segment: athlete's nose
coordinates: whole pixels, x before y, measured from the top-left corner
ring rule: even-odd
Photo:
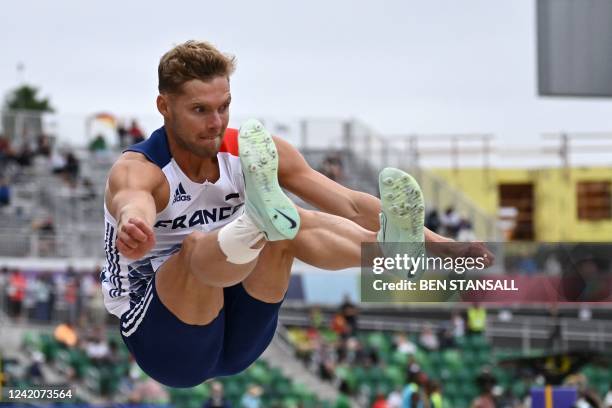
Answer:
[[[211,130],[218,130],[220,129],[222,125],[222,121],[221,116],[218,112],[212,112],[210,118],[209,117],[208,128]]]

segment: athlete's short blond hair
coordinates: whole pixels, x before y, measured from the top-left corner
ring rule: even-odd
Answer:
[[[180,93],[182,85],[190,80],[197,79],[204,81],[208,81],[218,76],[223,76],[228,77],[235,71],[236,60],[234,56],[224,54],[210,43],[201,41],[190,40],[176,46],[162,56],[158,68],[158,89],[160,93]]]

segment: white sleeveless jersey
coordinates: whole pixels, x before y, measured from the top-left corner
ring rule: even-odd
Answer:
[[[220,177],[216,183],[206,182],[202,184],[194,182],[186,176],[172,157],[168,146],[166,130],[162,127],[154,132],[149,139],[130,147],[126,151],[140,152],[149,160],[161,168],[170,186],[170,194],[169,201],[164,209],[157,214],[154,226],[156,241],[155,247],[141,259],[134,260],[123,257],[116,248],[117,222],[105,206],[105,243],[106,263],[100,277],[102,284],[105,305],[108,311],[120,318],[124,313],[133,309],[140,303],[144,303],[145,293],[158,268],[173,254],[180,249],[182,241],[193,231],[202,231],[206,232],[218,229],[237,217],[242,213],[245,196],[244,183],[238,152],[238,131],[234,129],[227,129],[218,154]]]

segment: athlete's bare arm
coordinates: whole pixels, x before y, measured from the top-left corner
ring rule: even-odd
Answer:
[[[121,254],[131,259],[138,259],[142,257],[152,249],[155,243],[153,228],[157,210],[165,206],[163,190],[168,188],[161,170],[139,153],[127,152],[114,164],[110,171],[105,193],[105,202],[108,209],[117,222],[117,248]],[[165,192],[166,202],[169,193]]]
[[[379,215],[381,208],[379,199],[369,194],[349,189],[337,183],[310,167],[299,151],[288,142],[278,137],[273,137],[279,153],[279,180],[282,186],[297,195],[310,204],[326,212],[349,219],[371,231],[377,231],[379,227]],[[425,228],[425,241],[430,242],[444,242],[453,241]]]
[[[367,229],[371,231],[378,231],[379,225],[380,201],[375,197],[365,193],[351,190],[333,181],[317,171],[311,168],[299,151],[288,142],[278,137],[274,137],[279,156],[279,181],[282,186],[297,195],[310,204],[323,211],[349,219]]]

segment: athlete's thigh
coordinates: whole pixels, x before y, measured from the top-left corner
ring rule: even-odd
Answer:
[[[187,324],[196,325],[206,325],[216,318],[223,306],[224,302],[223,289],[205,284],[186,268],[182,253],[178,252],[170,257],[158,270],[156,274],[156,288],[161,301],[178,319]]]

